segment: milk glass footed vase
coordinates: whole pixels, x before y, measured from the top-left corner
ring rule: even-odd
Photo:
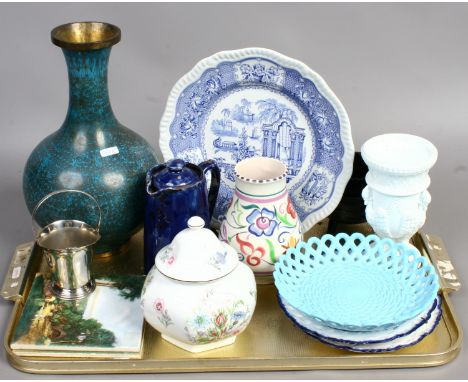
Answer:
[[[119,28],[111,24],[96,22],[77,22],[56,27],[51,33],[53,43],[62,48],[68,68],[69,90],[69,100],[68,111],[62,126],[39,143],[31,154],[25,166],[23,180],[23,190],[26,203],[30,212],[44,195],[60,189],[73,189],[85,191],[95,197],[102,210],[101,240],[97,243],[96,253],[113,252],[126,242],[142,225],[143,221],[146,171],[157,163],[153,149],[141,136],[119,123],[114,114],[109,99],[107,80],[107,70],[111,47],[120,41],[121,32]],[[49,204],[56,217],[59,213],[64,217],[82,216],[77,209],[82,209],[68,198],[60,198]],[[48,209],[44,208],[37,217],[38,221],[47,220]],[[83,220],[93,222],[94,217],[84,214]]]
[[[406,134],[384,134],[372,138],[365,142],[361,149],[362,156],[369,169],[365,179],[367,184],[362,193],[366,208],[366,219],[378,235],[383,238],[387,237],[399,242],[408,242],[413,235],[423,226],[426,218],[426,210],[432,198],[427,190],[430,183],[429,171],[436,162],[438,153],[436,147],[426,139],[417,136]]]
[[[272,273],[274,269],[274,265],[281,255],[290,247],[294,247],[302,238],[301,224],[288,193],[286,184],[287,168],[280,160],[264,157],[253,157],[240,161],[235,167],[236,178],[233,198],[220,228],[220,239],[226,242],[236,249],[240,260],[246,264],[254,271],[258,283],[267,283],[272,282]]]

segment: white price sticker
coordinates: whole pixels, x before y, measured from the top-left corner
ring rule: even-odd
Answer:
[[[111,147],[100,150],[100,153],[101,157],[105,157],[110,156],[117,154],[119,154],[119,150],[118,150],[117,146],[112,146],[114,147]]]

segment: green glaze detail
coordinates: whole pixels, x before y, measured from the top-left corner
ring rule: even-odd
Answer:
[[[295,227],[297,223],[293,223],[289,222],[287,218],[287,214],[281,215],[277,210],[275,206],[274,209],[275,215],[287,228],[291,228]]]
[[[273,243],[268,239],[266,239],[267,245],[268,245],[269,253],[270,260],[274,263],[276,262],[275,251],[275,249]]]
[[[236,201],[234,205],[234,209],[236,213],[236,216],[233,216],[234,224],[235,222],[236,226],[233,225],[228,222],[228,223],[232,228],[237,229],[242,229],[246,227],[246,225],[242,225],[240,222],[243,213],[242,209],[239,208],[239,200],[236,200]],[[230,240],[229,241],[233,238],[232,237],[228,239]]]
[[[255,204],[251,204],[249,205],[243,205],[242,208],[247,210],[250,209],[258,209],[259,207],[259,206]]]
[[[287,189],[285,188],[284,187],[281,191],[270,194],[253,194],[242,191],[240,189],[236,188],[236,192],[237,191],[242,194],[245,195],[253,197],[263,198],[270,197],[278,195],[282,193]]]

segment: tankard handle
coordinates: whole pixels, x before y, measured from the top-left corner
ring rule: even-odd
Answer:
[[[208,194],[209,214],[210,221],[212,218],[218,195],[220,186],[220,170],[217,164],[214,160],[207,160],[199,164],[199,166],[202,170],[206,177],[206,173],[210,171],[211,173],[211,182]],[[209,226],[209,222],[207,222],[207,226]]]
[[[35,218],[37,213],[39,209],[47,200],[56,195],[66,193],[77,193],[82,194],[90,198],[94,202],[98,209],[99,213],[99,217],[96,229],[99,233],[101,223],[102,215],[102,211],[98,202],[93,196],[86,192],[79,190],[61,189],[63,190],[58,190],[50,193],[46,195],[37,203],[32,212],[32,224],[34,236],[38,235],[34,228],[34,224],[40,227]]]

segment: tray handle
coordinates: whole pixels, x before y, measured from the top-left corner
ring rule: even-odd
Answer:
[[[458,291],[461,287],[461,283],[458,275],[450,259],[445,246],[441,238],[435,235],[422,233],[419,233],[425,248],[433,263],[434,264],[439,276],[440,284],[441,289],[449,293]]]
[[[31,256],[33,251],[34,242],[29,242],[17,246],[14,253],[1,290],[1,295],[4,299],[14,301],[22,299],[22,294],[24,286],[25,276],[27,273],[30,263]]]

